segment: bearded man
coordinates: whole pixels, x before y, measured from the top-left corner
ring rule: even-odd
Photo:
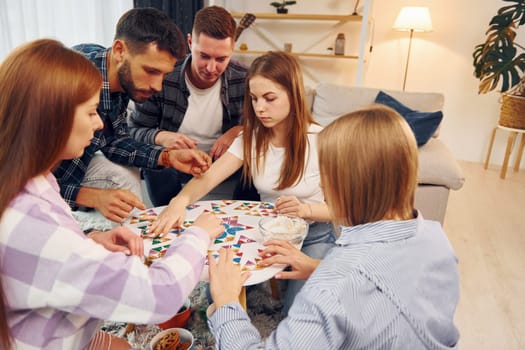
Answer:
[[[205,153],[197,150],[189,150],[181,151],[136,141],[129,136],[127,122],[128,104],[130,100],[141,103],[162,89],[162,83],[165,76],[172,71],[177,59],[185,57],[186,50],[184,37],[177,25],[164,12],[151,8],[136,8],[126,12],[118,21],[114,41],[110,49],[94,44],[81,44],[73,48],[85,55],[100,71],[103,77],[103,83],[97,112],[104,123],[104,128],[97,131],[89,146],[87,146],[81,158],[61,162],[53,172],[60,186],[61,194],[74,211],[79,208],[94,208],[111,221],[121,222],[128,217],[133,208],[145,209],[141,196],[141,185],[139,168],[157,169],[164,167],[172,167],[189,173],[196,175],[205,170],[211,161]]]

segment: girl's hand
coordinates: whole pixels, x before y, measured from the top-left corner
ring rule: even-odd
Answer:
[[[179,201],[172,200],[167,207],[162,210],[162,211],[153,222],[147,231],[149,237],[163,236],[167,235],[172,228],[177,228],[181,227],[184,222],[186,211],[186,205],[185,205]]]
[[[308,204],[304,204],[299,201],[296,196],[282,196],[278,198],[275,204],[275,207],[278,213],[284,215],[291,217],[308,218],[311,213],[310,208],[309,210]]]
[[[308,279],[318,265],[320,264],[321,260],[311,258],[302,252],[288,241],[276,240],[271,240],[263,243],[267,248],[258,254],[264,259],[260,262],[264,266],[269,266],[275,264],[283,264],[292,266],[292,271],[284,271],[280,272],[275,275],[275,279],[300,279],[304,280]]]
[[[219,256],[217,262],[211,253],[208,254],[210,287],[210,290],[212,298],[217,309],[226,304],[232,302],[239,302],[239,298],[243,285],[250,275],[249,271],[241,274],[240,265],[233,263],[233,251],[230,249],[221,248],[219,251]]]
[[[225,228],[222,220],[212,213],[203,213],[194,221],[193,225],[201,228],[208,232],[211,240],[215,239],[219,235],[224,232]]]
[[[144,256],[144,250],[143,239],[125,227],[121,226],[108,231],[93,231],[88,236],[89,238],[102,245],[108,250],[114,252],[122,252],[128,255]]]

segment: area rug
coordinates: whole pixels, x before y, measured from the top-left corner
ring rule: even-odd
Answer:
[[[269,283],[266,282],[261,284],[253,286],[247,288],[247,305],[248,313],[254,325],[259,331],[263,338],[267,337],[276,327],[283,318],[281,302],[272,298]],[[192,313],[187,325],[185,328],[191,331],[194,337],[194,350],[211,350],[215,348],[215,340],[207,327],[206,310],[209,305],[206,293],[206,283],[200,281],[190,296]],[[161,330],[157,325],[129,325],[125,323],[118,323],[106,321],[102,329],[125,339],[133,346],[133,349],[147,349],[151,339]]]

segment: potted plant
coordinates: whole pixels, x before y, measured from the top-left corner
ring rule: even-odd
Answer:
[[[287,14],[288,12],[288,8],[286,8],[286,6],[296,4],[296,1],[284,1],[284,0],[280,2],[271,2],[271,4],[270,5],[276,8],[277,13],[282,14]]]
[[[525,23],[525,0],[503,0],[512,4],[501,7],[495,16],[490,21],[485,42],[476,46],[473,55],[474,75],[480,80],[479,93],[486,93],[496,89],[501,84],[502,104],[499,124],[510,127],[525,129],[525,80],[524,76],[525,68],[525,48],[515,42],[517,28]]]

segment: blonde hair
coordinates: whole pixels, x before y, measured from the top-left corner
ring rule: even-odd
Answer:
[[[405,120],[396,112],[388,107],[376,105],[369,108],[356,111],[340,117],[324,129],[319,135],[318,139],[321,180],[326,200],[331,212],[335,225],[351,226],[389,219],[405,220],[413,217],[413,209],[418,167],[417,146],[413,133]]]
[[[243,178],[251,183],[250,169],[258,170],[264,167],[271,134],[271,129],[264,127],[256,116],[250,97],[251,93],[249,83],[251,78],[258,76],[264,77],[281,86],[287,91],[290,103],[290,111],[286,121],[289,132],[285,149],[285,155],[281,166],[279,179],[275,190],[281,190],[291,187],[303,177],[305,166],[305,157],[308,147],[308,139],[307,135],[310,124],[317,124],[313,118],[307,106],[306,98],[300,65],[294,57],[283,52],[268,52],[254,60],[247,73],[243,120],[243,163]],[[255,154],[251,154],[254,145]],[[252,157],[256,157],[253,165]]]

